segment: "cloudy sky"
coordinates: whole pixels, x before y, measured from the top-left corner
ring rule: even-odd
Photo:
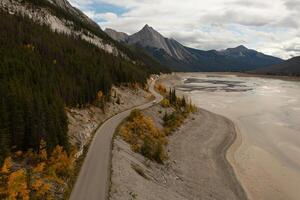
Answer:
[[[230,47],[234,47],[242,44],[250,48],[256,49],[265,53],[283,58],[287,58],[300,55],[300,0],[194,0],[70,0],[71,4],[83,11],[103,28],[110,28],[130,34],[134,33],[141,29],[145,24],[148,24],[167,37],[176,39],[184,45],[205,50],[214,49],[222,49]]]

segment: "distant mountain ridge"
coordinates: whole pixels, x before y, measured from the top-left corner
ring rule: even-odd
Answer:
[[[264,74],[273,75],[277,75],[296,76],[300,76],[300,56],[298,56],[290,59],[280,64],[276,65],[274,65],[259,69],[251,72],[252,73]]]
[[[282,63],[284,61],[279,58],[271,56],[249,49],[242,45],[235,48],[230,48],[220,51],[213,50],[207,51],[186,47],[175,40],[166,38],[157,31],[148,25],[145,25],[140,31],[132,35],[127,35],[121,39],[112,34],[111,28],[110,31],[104,31],[114,39],[118,41],[124,42],[130,45],[145,49],[145,50],[162,64],[170,67],[171,69],[181,71],[243,71],[252,70],[271,65]],[[114,31],[120,35],[125,33]]]

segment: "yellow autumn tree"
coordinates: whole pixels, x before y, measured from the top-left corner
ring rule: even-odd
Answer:
[[[167,99],[165,98],[160,102],[161,106],[165,108],[170,107],[170,101]]]
[[[11,157],[7,157],[4,161],[3,165],[0,170],[0,199],[7,196],[7,182],[9,174],[11,173],[12,161]]]
[[[5,159],[3,165],[1,169],[1,173],[6,174],[10,173],[10,170],[12,166],[12,161],[11,157],[9,157]]]
[[[47,181],[47,179],[44,179],[39,177],[35,177],[32,184],[32,189],[35,193],[35,197],[39,199],[48,199],[52,198],[51,191],[52,184]]]
[[[70,155],[60,146],[56,146],[52,153],[48,156],[46,149],[46,143],[42,141],[40,147],[39,152],[35,152],[31,150],[23,153],[18,152],[14,155],[5,159],[2,167],[0,167],[0,199],[15,200],[25,200],[29,199],[29,193],[33,199],[43,199],[47,200],[54,199],[54,194],[61,191],[57,190],[57,186],[66,187],[65,181],[73,173],[74,163],[74,150],[71,151]]]
[[[103,92],[100,90],[99,92],[98,90],[96,104],[101,108],[104,113],[105,111],[105,98],[103,97],[105,97]]]
[[[97,97],[99,100],[103,98],[104,95],[102,91],[100,90],[99,92],[98,90]]]
[[[29,191],[27,183],[27,177],[26,172],[24,169],[20,169],[10,174],[8,178],[7,188],[8,198],[10,200],[16,200],[18,199],[29,200]]]
[[[61,181],[62,181],[59,177],[69,176],[72,173],[74,165],[74,162],[72,158],[68,156],[67,152],[62,149],[64,148],[60,146],[56,146],[51,155],[48,162],[48,167],[50,172],[53,176],[54,177],[59,178],[56,180]]]

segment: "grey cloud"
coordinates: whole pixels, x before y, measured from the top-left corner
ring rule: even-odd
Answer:
[[[285,51],[294,52],[300,53],[300,43],[293,43],[288,46],[284,48]]]
[[[245,7],[263,8],[264,8],[269,4],[264,3],[266,2],[261,1],[245,0],[238,0],[231,2],[225,5],[230,6],[236,6],[234,5]]]
[[[223,13],[219,14],[210,14],[203,16],[200,20],[201,22],[222,23],[234,23],[247,26],[264,26],[269,24],[272,23],[272,19],[271,17],[261,16],[257,14],[253,13],[254,14],[249,13],[245,13],[241,14],[241,12],[237,10],[228,10]]]
[[[296,0],[286,0],[284,1],[284,5],[285,5],[287,9],[291,10],[295,10],[299,11],[300,9],[300,1]]]
[[[296,18],[295,20],[295,16],[290,16],[286,17],[282,19],[274,25],[277,25],[281,27],[292,28],[296,28],[300,27],[300,24],[298,19]]]

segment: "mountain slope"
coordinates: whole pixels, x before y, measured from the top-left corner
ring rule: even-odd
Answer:
[[[240,46],[235,48],[230,48],[223,51],[214,51],[216,50],[206,51],[186,47],[175,40],[166,38],[147,24],[142,30],[128,37],[125,41],[129,44],[145,50],[164,65],[169,66],[174,70],[183,71],[244,71],[251,70],[275,64],[282,63],[281,59],[263,54],[254,50],[248,49],[244,46]]]
[[[105,31],[111,38],[119,42],[123,42],[127,40],[129,36],[130,35],[126,35],[128,34],[122,32],[118,32],[112,29],[106,28]]]
[[[78,9],[74,7],[66,0],[48,0],[49,2],[58,7],[73,15],[73,16],[77,16],[80,20],[91,25],[95,27],[99,27],[99,25],[90,19],[82,12]]]
[[[276,75],[281,75],[296,76],[300,76],[300,56],[298,56],[290,59],[280,64],[266,67],[258,70],[253,71],[253,73],[263,74]]]

